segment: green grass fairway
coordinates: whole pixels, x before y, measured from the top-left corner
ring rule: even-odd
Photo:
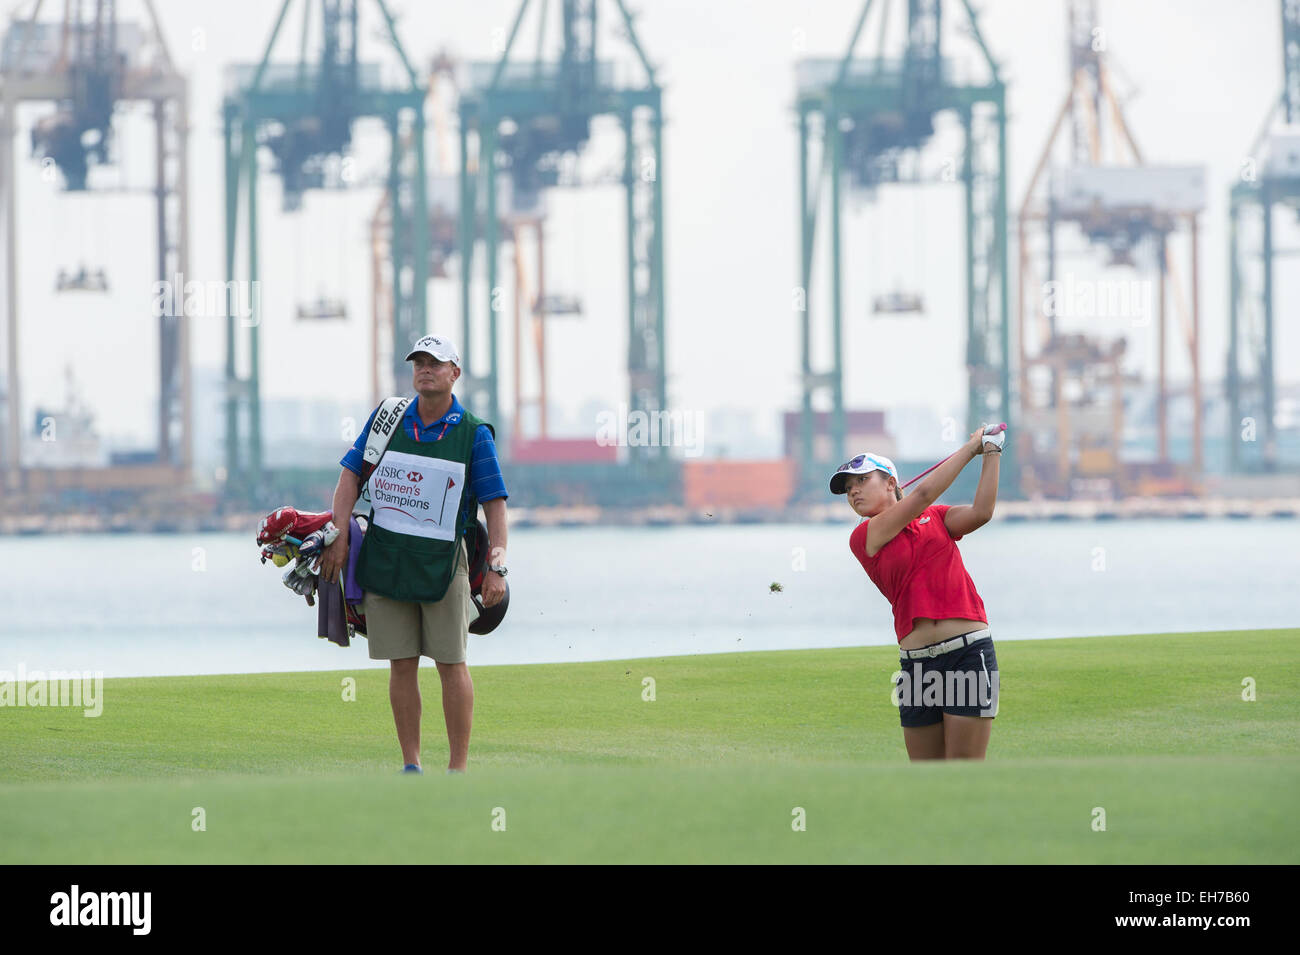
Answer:
[[[383,670],[113,680],[105,683],[103,715],[86,719],[79,708],[0,707],[0,863],[369,862],[879,862],[1300,863],[1300,821],[1293,809],[1300,784],[1300,630],[1272,630],[999,643],[1002,701],[986,763],[908,763],[889,689],[897,654],[889,647],[731,654],[597,663],[478,668],[470,774],[448,777],[438,682],[433,667],[423,668],[425,777],[402,777]],[[343,678],[355,677],[356,701],[343,701]],[[1106,810],[1106,832],[1092,829],[1094,807]],[[1246,676],[1255,680],[1257,701],[1241,700]],[[195,807],[205,810],[206,831],[191,830]],[[655,701],[643,701],[643,678],[654,678]],[[793,831],[796,809],[803,809],[807,831]]]

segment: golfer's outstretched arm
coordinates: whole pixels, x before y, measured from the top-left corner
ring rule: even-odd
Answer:
[[[867,556],[873,556],[888,543],[909,523],[936,500],[952,483],[965,465],[980,452],[980,446],[976,440],[983,432],[975,432],[966,444],[937,467],[918,485],[917,489],[895,504],[888,507],[878,516],[869,521],[867,531],[866,550]]]
[[[985,453],[983,457],[983,464],[981,474],[974,501],[974,512],[985,522],[992,519],[996,503],[998,486],[1001,453]]]
[[[965,445],[936,468],[922,480],[913,493],[925,500],[927,504],[933,504],[950,487],[967,463],[980,454],[981,448],[978,442],[982,435],[982,431],[976,431]]]
[[[945,525],[953,538],[959,538],[971,533],[988,523],[992,519],[996,499],[1001,453],[985,453],[981,475],[973,505],[957,505],[949,508],[945,516]]]

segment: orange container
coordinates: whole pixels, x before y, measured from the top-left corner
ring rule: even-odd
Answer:
[[[785,509],[795,490],[796,470],[794,460],[784,458],[771,460],[684,460],[683,465],[684,504],[689,508],[729,508],[748,511]]]

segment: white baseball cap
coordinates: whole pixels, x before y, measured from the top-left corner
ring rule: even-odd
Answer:
[[[897,469],[891,460],[883,456],[864,452],[838,467],[830,480],[830,491],[835,494],[842,494],[846,493],[845,485],[849,476],[854,475],[867,474],[876,470],[882,471],[898,479]]]
[[[419,339],[404,360],[411,361],[416,354],[424,353],[442,361],[450,361],[460,369],[461,365],[459,354],[453,343],[446,339],[430,335]]]

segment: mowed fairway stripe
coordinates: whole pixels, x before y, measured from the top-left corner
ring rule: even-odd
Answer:
[[[1296,861],[1296,825],[1281,810],[1292,802],[1300,766],[1300,629],[1004,642],[998,645],[1003,699],[985,765],[907,765],[888,683],[898,658],[888,647],[773,652],[474,669],[477,697],[470,775],[450,779],[434,774],[446,758],[436,673],[425,667],[424,779],[400,779],[384,670],[106,680],[102,715],[93,719],[72,708],[0,706],[0,861],[896,861],[914,849],[920,861]],[[190,831],[191,809],[207,811],[208,832]],[[1091,830],[1093,807],[1107,810],[1107,832]],[[795,806],[807,811],[807,831],[790,829]],[[489,828],[494,807],[505,808],[506,832]],[[1255,681],[1256,702],[1241,700],[1245,678]],[[342,681],[355,678],[356,700],[344,701]]]
[[[1079,759],[976,765],[679,768],[593,767],[494,769],[463,777],[267,777],[12,787],[0,794],[0,859],[6,863],[465,862],[646,862],[1107,863],[1170,862],[1199,863],[1300,863],[1300,824],[1289,805],[1300,784],[1300,766],[1294,761],[1221,757],[1210,759]],[[191,830],[193,808],[204,809],[206,831]],[[1096,807],[1106,810],[1106,831],[1092,829]],[[795,811],[801,810],[805,831],[794,830]]]

